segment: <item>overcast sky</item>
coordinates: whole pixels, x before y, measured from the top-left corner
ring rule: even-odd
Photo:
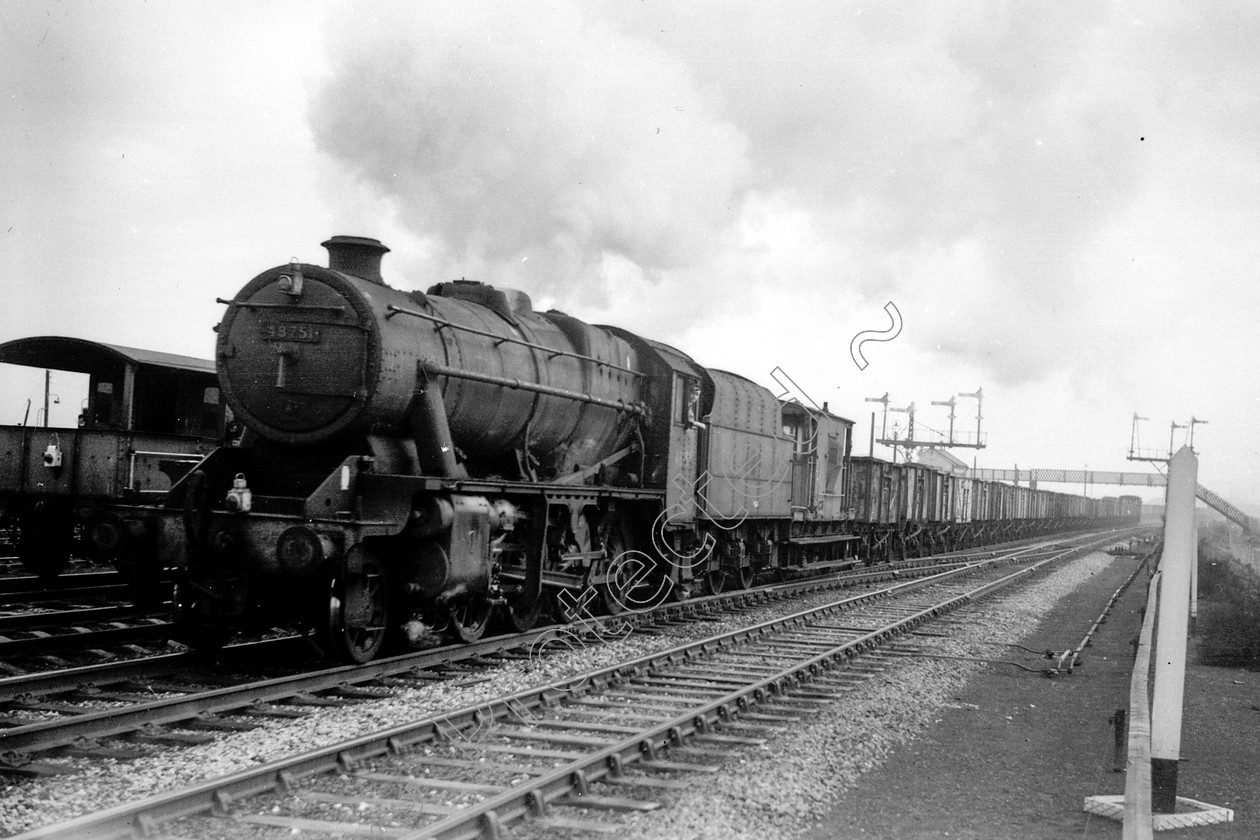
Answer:
[[[1170,421],[1209,420],[1195,431],[1202,483],[1244,506],[1259,503],[1260,283],[1260,8],[1253,3],[921,3],[513,3],[95,2],[0,5],[0,208],[0,266],[8,303],[0,309],[0,339],[54,333],[210,358],[219,305],[258,272],[293,258],[324,264],[322,240],[335,233],[375,236],[387,243],[386,282],[407,290],[460,276],[527,290],[537,306],[627,328],[769,385],[779,366],[815,400],[859,422],[857,451],[865,455],[872,397],[889,392],[894,405],[918,404],[918,423],[943,429],[947,411],[929,403],[983,387],[988,448],[977,453],[980,466],[1127,469],[1132,413],[1143,414],[1142,445],[1167,448]],[[42,404],[42,376],[8,372],[0,402],[0,423],[20,422],[28,398]],[[904,318],[896,340],[865,345],[864,371],[848,355],[856,332],[887,329],[890,300]],[[53,374],[54,423],[74,423],[74,378]],[[974,426],[974,401],[959,400],[959,426]]]

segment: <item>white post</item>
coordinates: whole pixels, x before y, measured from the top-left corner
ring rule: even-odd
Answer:
[[[1197,457],[1184,445],[1171,459],[1167,487],[1164,540],[1156,649],[1156,662],[1151,723],[1152,808],[1154,813],[1175,813],[1183,698],[1192,566],[1197,550],[1195,512],[1195,493],[1197,482]]]
[[[1199,560],[1197,552],[1198,545],[1197,538],[1197,514],[1193,517],[1194,539],[1194,546],[1191,557],[1191,568],[1188,631],[1192,636],[1197,634],[1197,600],[1198,592]]]

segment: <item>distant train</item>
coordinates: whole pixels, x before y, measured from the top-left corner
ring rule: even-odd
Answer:
[[[26,569],[45,578],[55,578],[77,553],[95,552],[98,544],[105,545],[122,521],[105,509],[111,501],[156,500],[208,453],[223,442],[226,409],[212,361],[64,337],[37,336],[0,343],[0,363],[84,374],[88,376],[88,393],[75,427],[61,428],[44,425],[0,425],[0,520],[16,545],[17,555]],[[82,540],[83,530],[99,530],[95,540]]]
[[[1141,514],[1140,496],[1107,497],[1099,499],[975,479],[920,464],[893,464],[878,458],[855,456],[853,460],[853,496],[858,506],[856,529],[863,537],[861,550],[864,556],[918,556],[1071,529],[1080,522],[1109,521],[1136,522]]]
[[[240,445],[219,447],[171,489],[164,504],[116,509],[122,524],[100,548],[136,565],[183,567],[176,598],[181,637],[200,647],[215,647],[238,628],[294,623],[316,629],[338,657],[366,662],[392,637],[423,645],[444,638],[476,640],[496,613],[509,628],[528,629],[547,606],[567,615],[586,609],[618,612],[649,598],[750,586],[757,576],[794,574],[991,541],[1116,522],[1129,516],[1116,504],[946,476],[923,467],[851,457],[852,423],[822,408],[784,400],[740,375],[703,367],[672,347],[617,328],[591,325],[556,311],[537,313],[525,293],[462,281],[436,284],[423,294],[385,286],[379,268],[387,249],[376,239],[338,236],[327,241],[329,267],[294,262],[265,270],[229,301],[217,334],[216,363],[223,394],[246,432]]]

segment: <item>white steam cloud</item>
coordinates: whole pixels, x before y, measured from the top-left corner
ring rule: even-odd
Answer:
[[[586,298],[601,301],[589,288],[607,283],[609,261],[631,264],[648,277],[696,265],[713,254],[735,217],[750,168],[743,137],[683,67],[654,44],[621,34],[565,5],[495,8],[484,13],[434,13],[433,7],[406,4],[376,19],[357,19],[338,31],[333,45],[335,73],[315,98],[312,119],[318,145],[392,200],[402,224],[429,241],[437,263],[460,275],[480,268],[480,280],[509,282],[539,292],[562,294],[582,284]]]
[[[757,301],[776,296],[847,334],[853,310],[876,312],[893,299],[907,319],[902,344],[943,364],[971,366],[1000,384],[1032,381],[1066,369],[1090,370],[1089,355],[1123,353],[1142,328],[1123,326],[1132,288],[1147,282],[1124,230],[1174,230],[1178,185],[1165,174],[1199,154],[1205,126],[1241,138],[1257,126],[1256,108],[1244,109],[1238,125],[1223,126],[1221,115],[1239,103],[1219,79],[1242,80],[1256,63],[1241,32],[1257,32],[1256,15],[1238,7],[1239,27],[1189,5],[1136,18],[1125,4],[1089,3],[1033,9],[968,3],[866,9],[820,0],[783,7],[750,2],[708,4],[398,4],[369,19],[350,6],[329,37],[332,71],[313,99],[311,122],[319,149],[386,199],[438,279],[461,275],[521,288],[671,342],[702,325],[730,321],[728,334],[761,336],[799,331],[808,323],[755,321]]]

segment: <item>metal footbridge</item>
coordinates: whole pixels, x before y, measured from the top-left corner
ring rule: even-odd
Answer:
[[[969,471],[972,477],[985,480],[1011,482],[1017,485],[1024,484],[1034,487],[1041,482],[1078,484],[1098,484],[1151,487],[1164,487],[1167,483],[1166,475],[1158,472],[1139,472],[1018,468],[1014,469],[977,469]],[[1217,494],[1199,484],[1195,496],[1201,501],[1250,533],[1260,535],[1260,519],[1249,516]]]

